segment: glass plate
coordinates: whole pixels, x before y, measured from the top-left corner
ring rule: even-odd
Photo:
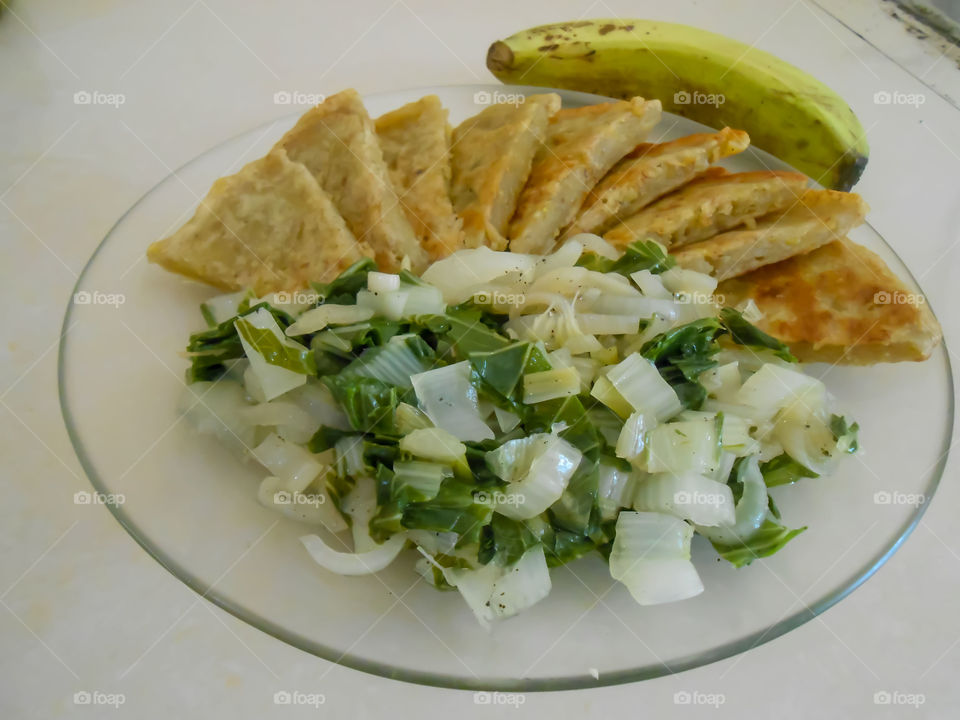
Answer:
[[[169,233],[187,218],[213,181],[263,153],[295,119],[293,115],[223,143],[171,174],[134,205],[108,234],[81,274],[65,317],[59,362],[60,395],[64,419],[78,457],[97,491],[124,500],[107,507],[148,553],[203,597],[274,637],[330,661],[389,678],[445,687],[523,691],[569,689],[629,682],[685,670],[751,649],[807,622],[853,591],[886,561],[915,526],[934,493],[944,467],[953,420],[953,392],[948,356],[941,345],[927,362],[857,368],[810,365],[861,426],[862,456],[844,463],[836,475],[773,490],[786,524],[810,528],[775,556],[738,571],[718,560],[708,543],[697,537],[692,554],[707,590],[693,600],[642,608],[612,579],[598,556],[553,571],[553,593],[530,611],[485,633],[458,594],[437,592],[412,571],[416,553],[408,550],[387,570],[373,577],[340,577],[315,566],[296,538],[311,528],[279,517],[256,502],[256,487],[265,472],[239,460],[210,437],[196,435],[175,412],[186,363],[181,353],[190,332],[204,326],[197,305],[214,292],[145,263],[146,244]],[[440,95],[454,124],[475,113],[495,94],[543,91],[499,86],[462,86],[414,89],[365,98],[373,116],[432,92]],[[863,225],[851,237],[878,252],[898,275],[912,282],[908,269],[872,228]],[[766,153],[751,151],[728,164],[734,169],[786,167]],[[660,124],[668,138],[704,130],[702,125],[670,116]],[[561,91],[566,106],[597,102],[594,96]]]

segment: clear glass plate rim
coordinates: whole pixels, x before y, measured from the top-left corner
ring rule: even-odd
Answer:
[[[818,601],[762,630],[670,663],[653,664],[603,674],[599,679],[587,674],[550,678],[467,678],[405,669],[342,652],[290,631],[232,601],[176,562],[142,532],[118,504],[105,504],[115,519],[148,555],[201,597],[268,635],[327,661],[389,679],[442,688],[470,690],[529,692],[571,690],[611,686],[675,674],[735,656],[773,640],[811,620],[842,600],[868,580],[899,548],[919,523],[938,487],[947,463],[953,433],[955,401],[952,366],[943,340],[936,352],[943,352],[947,373],[948,395],[948,418],[941,452],[925,494],[927,501],[918,505],[916,511],[898,532],[894,541],[882,549],[866,567],[825,595]],[[95,490],[109,495],[110,489],[101,479],[79,436],[76,423],[67,401],[65,368],[74,297],[83,285],[86,275],[115,232],[137,208],[183,169],[229,143],[282,121],[292,115],[277,118],[223,140],[187,161],[158,181],[119,217],[93,252],[77,279],[68,301],[61,330],[57,369],[59,402],[66,430],[79,462]],[[503,91],[504,85],[469,84],[410,88],[371,95],[390,95],[406,92],[433,93],[441,89]],[[524,86],[509,86],[513,92],[556,92],[566,99],[590,102],[610,99],[602,96],[566,90]],[[899,259],[895,249],[867,222],[868,226]],[[915,287],[919,285],[909,268],[901,261]]]

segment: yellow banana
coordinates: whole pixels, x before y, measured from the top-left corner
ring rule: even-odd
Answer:
[[[798,168],[828,188],[849,190],[858,180],[866,164],[869,150],[864,131],[852,109],[838,94],[810,75],[770,54],[717,34],[684,25],[644,20],[596,19],[534,27],[492,44],[487,54],[487,67],[504,83],[566,88],[621,98],[636,96],[661,99],[664,109],[716,128],[728,126],[748,131],[752,143]]]

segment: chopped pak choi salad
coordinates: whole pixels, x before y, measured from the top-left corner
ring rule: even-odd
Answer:
[[[543,599],[551,590],[550,569],[594,552],[607,560],[611,574],[643,605],[685,600],[704,590],[691,556],[691,539],[698,533],[736,568],[776,552],[805,529],[783,525],[769,488],[829,473],[842,455],[857,452],[857,427],[836,411],[823,383],[802,373],[786,346],[755,328],[756,307],[720,308],[714,278],[681,268],[654,242],[636,242],[622,254],[595,235],[580,235],[547,257],[469,248],[437,262],[422,275],[379,273],[373,260],[360,261],[330,283],[259,299],[246,292],[217,297],[201,306],[208,328],[191,336],[184,411],[198,430],[208,432],[265,467],[258,499],[284,515],[330,532],[303,536],[304,548],[323,569],[346,575],[372,574],[388,566],[407,547],[420,552],[415,569],[439,589],[457,589],[482,624],[514,615]]]

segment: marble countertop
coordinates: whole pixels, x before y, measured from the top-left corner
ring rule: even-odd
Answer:
[[[202,600],[149,557],[102,507],[74,504],[74,493],[89,487],[65,433],[58,403],[56,365],[63,313],[79,272],[114,220],[171,170],[224,139],[290,112],[272,101],[278,90],[327,93],[351,86],[365,93],[420,86],[488,82],[484,59],[489,42],[531,25],[586,16],[652,17],[703,26],[770,50],[828,82],[850,102],[868,130],[872,158],[858,189],[872,205],[870,219],[919,278],[943,325],[949,349],[960,333],[960,111],[960,76],[955,61],[908,33],[883,2],[702,1],[488,2],[471,5],[433,0],[231,3],[224,0],[8,2],[0,13],[0,260],[4,342],[0,351],[0,606],[0,718],[121,717],[368,717],[385,713],[488,718],[494,711],[466,692],[407,685],[336,666],[283,644]],[[931,508],[901,550],[862,587],[816,620],[746,654],[671,677],[597,690],[527,694],[516,713],[557,717],[645,716],[654,717],[949,717],[960,701],[956,678],[960,665],[960,537],[953,512],[960,500],[954,456]],[[273,694],[286,688],[324,694],[323,705],[277,706]],[[873,94],[882,91],[922,94],[922,104],[876,105]],[[77,104],[75,93],[120,94],[123,104]],[[877,705],[876,693],[913,697],[913,705]],[[723,698],[712,704],[683,704],[682,695]],[[99,693],[96,706],[77,703],[75,693]]]

